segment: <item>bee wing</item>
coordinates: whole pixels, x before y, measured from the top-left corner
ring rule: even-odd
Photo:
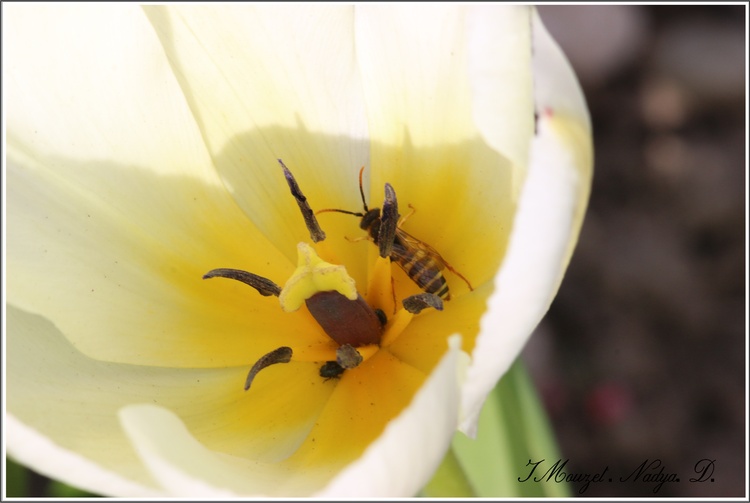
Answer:
[[[439,270],[444,269],[448,264],[436,250],[426,243],[411,235],[398,227],[396,231],[396,239],[394,243],[398,243],[402,246],[394,246],[392,252],[392,256],[394,255],[407,263],[414,259],[415,254],[420,257],[430,256],[437,265]]]
[[[447,269],[458,276],[466,283],[470,290],[474,289],[468,279],[450,265],[436,250],[426,243],[418,239],[399,228],[397,228],[392,255],[399,257],[407,263],[413,259],[415,254],[421,257],[428,256],[434,261],[439,270]],[[396,261],[404,268],[401,261]],[[394,246],[397,242],[402,246]]]

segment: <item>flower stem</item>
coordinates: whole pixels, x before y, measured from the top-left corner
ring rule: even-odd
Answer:
[[[487,398],[479,420],[477,438],[471,439],[458,432],[454,437],[450,455],[460,467],[462,476],[467,480],[466,486],[473,488],[476,497],[568,497],[570,489],[566,483],[547,479],[536,481],[527,478],[530,469],[528,463],[543,460],[551,464],[560,458],[556,441],[545,411],[532,381],[523,363],[518,359]]]
[[[450,449],[444,458],[430,482],[427,485],[421,492],[420,496],[425,497],[454,497],[461,498],[477,496],[460,463],[453,450],[454,449]]]

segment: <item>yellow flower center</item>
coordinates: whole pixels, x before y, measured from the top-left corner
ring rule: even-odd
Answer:
[[[462,278],[470,291],[473,286],[432,248],[401,230],[404,218],[399,214],[395,190],[387,183],[382,208],[367,208],[360,175],[361,213],[328,208],[314,212],[290,171],[282,165],[287,182],[309,232],[310,241],[297,243],[297,266],[282,286],[250,272],[231,269],[213,269],[203,278],[222,277],[238,280],[256,289],[263,296],[279,296],[279,331],[259,330],[254,343],[265,352],[251,368],[245,383],[246,397],[236,402],[242,418],[236,425],[237,431],[254,431],[251,449],[257,459],[279,461],[292,473],[309,473],[313,466],[329,475],[356,457],[382,432],[383,428],[407,406],[448,347],[446,337],[457,332],[465,336],[466,348],[471,348],[489,288],[486,283],[474,295],[464,296],[466,288],[458,284],[450,292],[442,270],[451,270],[450,279]],[[355,215],[367,237],[350,238],[337,221],[325,221],[338,232],[328,238],[315,217],[326,210]],[[365,253],[349,254],[349,247],[364,246],[345,242],[368,239]],[[247,455],[242,446],[223,445],[215,447]],[[264,436],[261,431],[285,431]]]
[[[469,282],[449,266],[434,250],[401,231],[395,190],[389,184],[385,185],[386,196],[381,214],[381,208],[368,209],[364,198],[361,169],[359,182],[365,212],[359,213],[336,209],[320,210],[351,214],[361,218],[360,227],[367,230],[370,238],[379,248],[380,255],[376,260],[369,279],[365,298],[357,290],[355,282],[344,266],[324,261],[312,246],[306,243],[298,243],[298,266],[282,289],[272,281],[249,272],[231,269],[216,269],[206,274],[203,278],[224,277],[241,281],[251,286],[264,296],[277,295],[283,312],[295,312],[305,305],[308,312],[333,343],[323,347],[313,342],[302,348],[282,346],[262,356],[252,367],[246,380],[245,390],[249,389],[257,374],[268,366],[293,361],[324,361],[319,371],[320,377],[327,379],[340,377],[345,371],[354,369],[378,352],[379,348],[391,345],[408,325],[414,316],[426,308],[443,309],[443,298],[450,299],[449,287],[440,270],[446,267],[458,274],[471,287]],[[326,236],[291,172],[279,160],[291,191],[298,204],[312,240],[326,256],[329,252],[324,243]],[[395,260],[423,292],[402,299],[402,308],[397,307],[391,272],[391,260]],[[390,321],[386,313],[392,313]]]

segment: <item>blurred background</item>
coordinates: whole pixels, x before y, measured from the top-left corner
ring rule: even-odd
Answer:
[[[747,475],[746,440],[746,197],[746,15],[744,6],[697,5],[683,6],[540,6],[542,18],[571,61],[584,88],[594,125],[595,172],[589,209],[576,252],[556,300],[523,353],[553,423],[568,472],[595,474],[607,469],[614,482],[590,485],[583,497],[737,497],[745,495]],[[8,467],[8,496],[84,496],[81,492],[49,480],[11,463]],[[640,467],[659,461],[647,473],[677,474],[681,482],[664,482],[654,494],[657,482],[621,481]],[[690,483],[696,463],[703,459],[714,460],[713,482]]]
[[[557,298],[523,353],[550,415],[569,472],[595,474],[608,467],[614,482],[591,485],[582,496],[736,497],[746,495],[746,382],[746,183],[746,12],[744,6],[663,6],[607,5],[599,6],[540,6],[542,19],[572,63],[586,93],[594,128],[595,170],[590,204],[579,242]],[[649,463],[661,462],[643,473],[676,473],[681,482],[666,482],[654,494],[655,482],[620,482],[645,462]],[[691,483],[696,463],[703,458],[714,460],[713,482]]]

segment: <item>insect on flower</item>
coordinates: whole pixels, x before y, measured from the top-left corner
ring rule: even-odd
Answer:
[[[340,378],[343,373],[360,365],[364,359],[356,348],[366,346],[379,345],[388,319],[382,310],[372,308],[356,290],[353,280],[347,275],[344,267],[326,263],[304,242],[298,245],[300,265],[283,289],[271,280],[243,270],[224,268],[213,269],[204,275],[204,279],[219,277],[240,281],[254,288],[263,296],[278,296],[284,311],[295,311],[304,302],[309,312],[326,334],[337,343],[336,360],[328,360],[320,367],[319,374],[325,380]],[[371,238],[381,247],[381,255],[397,261],[426,292],[403,299],[402,304],[406,311],[416,314],[427,308],[443,309],[442,298],[449,299],[448,288],[440,270],[446,267],[455,272],[434,250],[399,229],[397,223],[398,213],[395,193],[390,185],[386,183],[386,200],[381,217],[379,208],[368,210],[365,203],[365,214],[350,213],[362,216],[362,229],[369,229]],[[308,202],[288,168],[279,160],[289,187],[299,207],[312,241],[316,243],[326,238]],[[292,361],[293,351],[291,347],[282,346],[264,355],[252,366],[245,383],[245,390],[249,389],[257,374],[268,366]],[[309,277],[316,274],[317,267],[325,268],[328,287],[323,288]],[[360,171],[360,191],[364,200],[361,183],[362,171]],[[342,210],[321,210],[349,213]]]
[[[360,228],[368,232],[368,237],[379,249],[380,256],[384,258],[388,257],[402,268],[406,273],[422,290],[446,300],[450,300],[450,291],[446,280],[442,273],[443,269],[448,269],[463,280],[472,291],[473,288],[469,281],[449,264],[434,248],[406,232],[401,227],[408,217],[414,213],[414,208],[410,206],[411,211],[401,219],[398,213],[398,203],[394,189],[389,183],[385,183],[385,197],[382,210],[378,208],[368,209],[364,194],[362,179],[364,167],[359,171],[359,188],[364,211],[356,212],[339,209],[322,209],[315,213],[336,212],[360,217]]]

